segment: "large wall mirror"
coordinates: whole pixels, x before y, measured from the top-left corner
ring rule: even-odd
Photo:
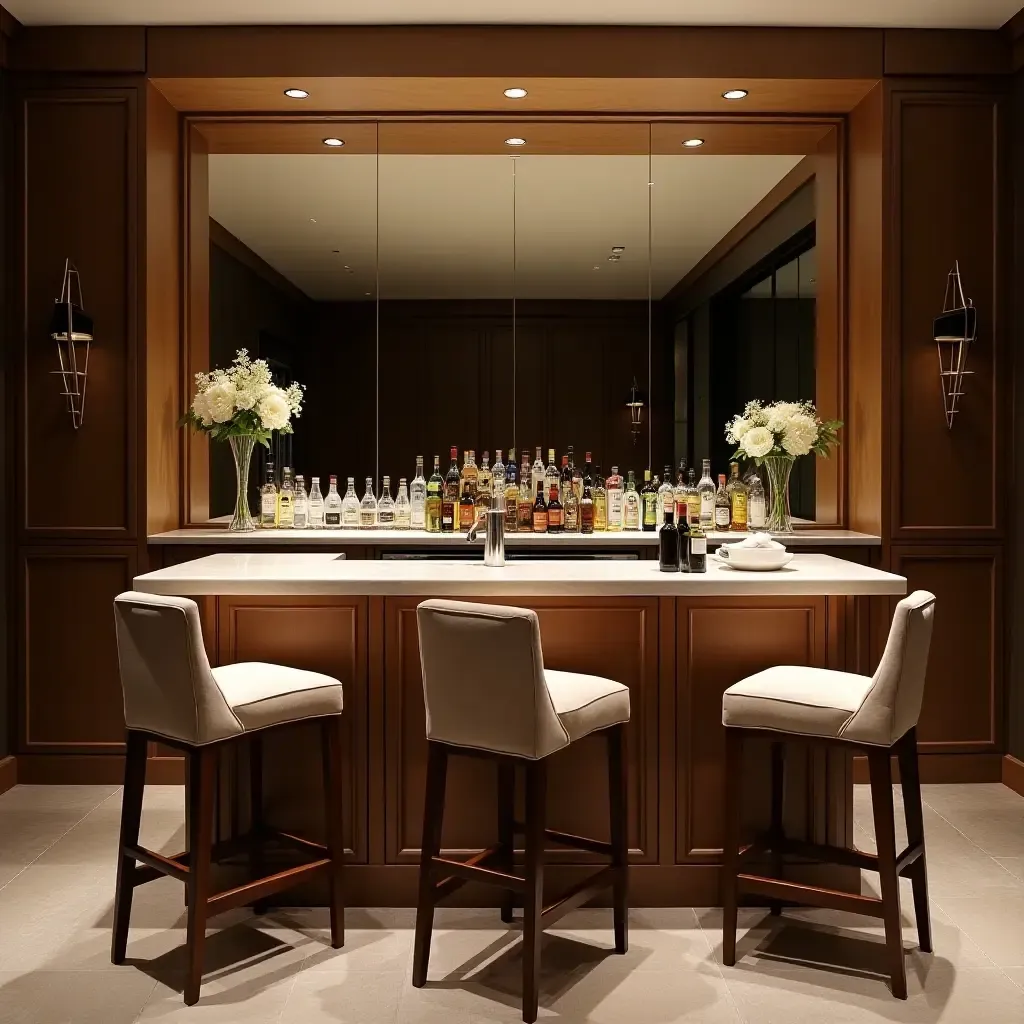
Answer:
[[[566,121],[190,122],[187,371],[227,364],[239,347],[268,359],[277,377],[307,384],[307,400],[293,437],[283,438],[267,457],[309,476],[373,480],[411,478],[421,454],[428,474],[437,455],[444,473],[450,447],[487,457],[573,451],[575,460],[642,475],[711,458],[714,473],[729,471],[723,424],[750,399],[813,399],[824,416],[841,415],[840,128],[834,124]],[[227,516],[233,504],[233,469],[229,453],[200,439],[189,441],[185,521],[197,524]],[[842,465],[804,462],[793,483],[794,513],[807,523],[840,523]],[[254,490],[263,476],[262,462],[251,478]]]

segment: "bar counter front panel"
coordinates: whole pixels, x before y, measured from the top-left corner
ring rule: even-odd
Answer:
[[[870,597],[845,595],[711,596],[628,596],[625,585],[609,596],[497,597],[483,584],[469,599],[531,607],[538,611],[547,666],[608,676],[630,686],[632,714],[629,730],[629,835],[631,851],[631,900],[636,906],[716,905],[721,854],[724,731],[721,725],[721,694],[732,682],[769,666],[783,664],[858,669],[855,622]],[[360,594],[195,593],[203,586],[180,584],[199,600],[212,664],[254,660],[284,663],[342,678],[345,691],[347,802],[342,811],[349,855],[348,898],[351,905],[415,905],[426,754],[425,727],[415,609],[431,592],[384,596]],[[849,758],[794,746],[788,751],[786,818],[789,833],[816,841],[844,842],[852,837],[852,770]],[[266,736],[264,796],[268,821],[286,830],[322,836],[321,765],[317,731],[307,722]],[[605,753],[599,737],[588,737],[550,758],[549,826],[573,834],[608,834]],[[443,838],[447,856],[462,857],[497,840],[496,774],[474,759],[456,759],[450,765]],[[248,772],[244,752],[226,756],[222,771],[220,828],[225,836],[246,826]],[[767,823],[768,747],[752,751],[746,767],[746,819],[751,830]],[[577,851],[554,848],[547,873],[553,888],[575,881],[596,858]],[[792,877],[856,888],[858,873],[844,868],[792,865]],[[451,671],[472,672],[486,687],[489,665],[463,663],[453,650]],[[492,901],[489,889],[469,886],[460,892],[461,902]],[[866,570],[886,582],[878,589],[897,595],[900,578]],[[297,898],[310,903],[325,903],[325,894],[310,888]],[[173,589],[139,578],[140,589]],[[650,563],[635,570],[664,579]],[[858,577],[865,567],[849,566]]]

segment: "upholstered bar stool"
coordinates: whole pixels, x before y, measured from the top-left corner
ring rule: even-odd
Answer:
[[[898,603],[883,656],[874,677],[808,667],[773,667],[734,684],[723,695],[723,723],[726,728],[726,829],[723,878],[723,962],[730,967],[736,963],[737,898],[742,892],[772,899],[772,914],[779,914],[783,902],[850,911],[884,919],[886,950],[893,996],[907,998],[900,906],[899,876],[911,878],[921,951],[932,951],[923,821],[916,738],[931,637],[935,597],[919,590]],[[787,840],[783,832],[783,740],[842,746],[867,752],[877,852],[874,856],[856,850]],[[747,857],[769,853],[774,873],[779,874],[785,854],[879,872],[881,899],[746,873],[742,870]],[[769,833],[740,852],[743,742],[748,737],[766,737],[772,741],[772,813]],[[908,835],[908,848],[896,855],[891,758],[898,756]]]
[[[344,943],[343,844],[341,833],[341,741],[342,683],[317,673],[262,663],[239,663],[211,669],[205,651],[197,605],[188,599],[127,592],[115,598],[115,619],[127,734],[127,744],[111,958],[116,965],[124,962],[134,887],[166,874],[186,883],[188,965],[184,991],[186,1005],[199,1000],[206,922],[210,915],[257,901],[319,875],[329,880],[332,946],[339,948]],[[260,741],[265,730],[309,719],[320,719],[324,751],[326,846],[262,827]],[[138,843],[149,739],[183,750],[187,758],[187,852],[168,857],[142,847]],[[218,754],[227,744],[248,740],[252,773],[252,832],[246,837],[214,846],[214,796]],[[296,847],[313,858],[309,863],[250,881],[225,891],[211,893],[211,861],[248,851],[253,870],[262,867],[264,848],[269,841]]]
[[[511,923],[514,893],[522,893],[524,908],[523,1020],[529,1024],[537,1018],[541,931],[604,889],[612,888],[615,951],[627,952],[627,859],[625,733],[630,714],[629,691],[624,685],[606,678],[545,669],[537,613],[513,607],[431,600],[421,604],[417,611],[429,754],[414,953],[413,986],[426,984],[434,906],[468,881],[484,882],[504,888],[500,919]],[[611,842],[604,842],[554,831],[545,827],[547,757],[599,729],[607,736]],[[498,774],[498,844],[461,862],[440,857],[440,847],[448,758],[456,754],[495,760]],[[611,864],[584,879],[554,903],[543,906],[544,845],[546,840],[610,857]],[[525,774],[525,823],[514,820],[516,768]],[[513,843],[517,831],[525,836],[525,877],[513,874]]]

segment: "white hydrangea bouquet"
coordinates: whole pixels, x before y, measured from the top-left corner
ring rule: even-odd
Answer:
[[[771,532],[792,533],[789,497],[789,478],[795,459],[813,453],[826,458],[838,441],[838,431],[843,423],[838,420],[821,421],[812,402],[776,402],[767,405],[756,399],[747,403],[743,412],[726,424],[726,439],[737,446],[733,457],[749,459],[759,466],[765,465],[768,472],[770,505],[767,526]]]
[[[229,440],[235,460],[237,484],[235,513],[229,530],[246,533],[256,528],[249,510],[247,492],[250,461],[256,442],[268,448],[272,432],[293,433],[292,419],[300,416],[304,395],[304,385],[293,383],[283,388],[274,384],[268,363],[261,359],[251,359],[246,349],[239,349],[230,367],[195,374],[196,391],[191,406],[181,421],[215,440]]]

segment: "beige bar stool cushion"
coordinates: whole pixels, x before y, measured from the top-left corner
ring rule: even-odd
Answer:
[[[886,648],[874,677],[804,666],[778,666],[750,676],[728,688],[723,695],[723,725],[845,740],[870,745],[890,746],[917,724],[922,700],[935,601],[933,594],[918,590],[897,604]]]
[[[431,599],[419,605],[417,612],[428,740],[538,760],[594,731],[629,721],[629,689],[621,683],[591,675],[544,669],[538,617],[532,610],[511,607]]]
[[[157,735],[192,745],[207,744],[268,727],[314,717],[340,714],[343,706],[342,684],[336,679],[316,673],[264,663],[240,663],[211,669],[206,655],[197,604],[185,598],[126,592],[115,598],[115,621],[127,728]]]

